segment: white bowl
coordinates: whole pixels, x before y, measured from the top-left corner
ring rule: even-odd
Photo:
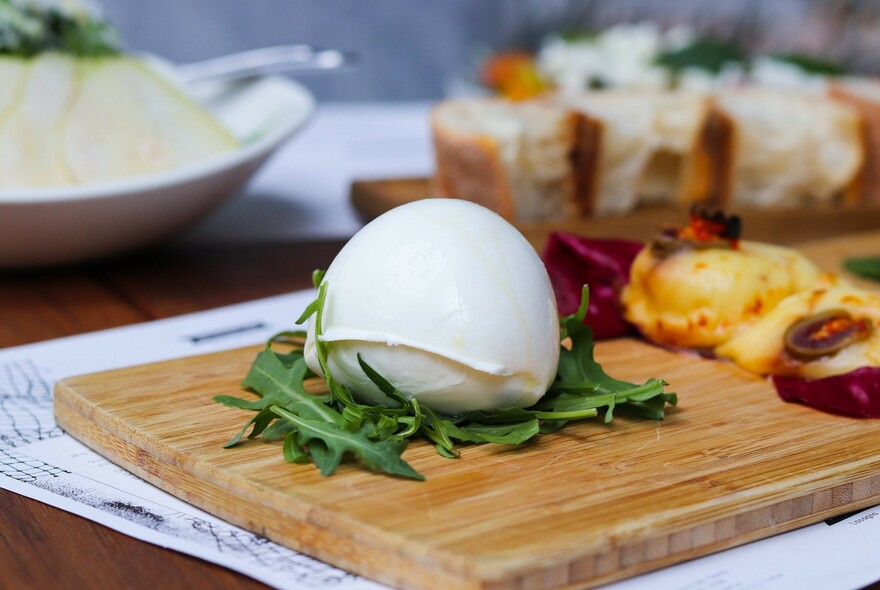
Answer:
[[[180,168],[164,173],[81,187],[0,191],[0,268],[26,267],[80,261],[120,252],[159,241],[183,230],[238,192],[263,162],[307,121],[314,109],[314,98],[302,85],[282,77],[268,77],[228,84],[200,83],[189,88],[193,95],[204,104],[231,130],[242,144],[238,149],[195,165]]]

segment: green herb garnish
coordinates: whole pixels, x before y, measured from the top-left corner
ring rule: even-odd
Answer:
[[[676,405],[676,394],[664,392],[666,382],[651,378],[641,386],[609,377],[593,359],[593,331],[584,323],[589,291],[584,287],[581,305],[576,313],[562,319],[561,326],[566,345],[562,347],[557,377],[549,392],[533,407],[471,412],[458,416],[440,415],[398,390],[370,366],[367,359],[357,356],[362,370],[383,393],[395,402],[395,406],[371,406],[358,403],[347,389],[331,376],[327,363],[328,347],[333,345],[320,340],[327,285],[321,272],[313,277],[319,293],[298,320],[299,325],[316,314],[316,351],[324,373],[325,395],[306,392],[307,383],[315,377],[306,366],[302,346],[304,332],[286,332],[270,340],[265,349],[258,354],[242,386],[259,395],[260,399],[248,400],[230,396],[216,396],[214,400],[227,406],[257,412],[225,446],[234,447],[244,437],[283,441],[283,455],[291,463],[314,462],[324,476],[332,474],[344,459],[354,456],[374,471],[416,480],[425,478],[401,457],[411,437],[420,436],[433,442],[440,456],[451,458],[459,457],[457,445],[467,443],[522,444],[541,433],[555,432],[571,421],[595,417],[604,408],[604,422],[611,421],[615,408],[626,408],[637,416],[658,420],[663,418],[666,404]],[[272,349],[274,342],[295,339],[294,349],[283,354]]]
[[[52,5],[34,0],[0,0],[0,54],[21,57],[30,57],[45,51],[58,51],[81,57],[91,57],[119,54],[120,44],[116,30],[106,21],[82,8],[63,8],[60,4]]]
[[[747,60],[746,55],[738,45],[729,42],[707,39],[700,39],[680,48],[660,53],[655,60],[656,64],[667,68],[677,75],[685,68],[695,68],[718,74],[726,64],[745,64]]]
[[[772,55],[773,59],[793,65],[806,73],[811,74],[835,77],[847,74],[847,69],[840,63],[827,59],[807,54],[797,53],[790,53],[788,54]]]
[[[880,257],[859,257],[855,258],[848,258],[842,263],[845,269],[855,275],[869,280],[880,281]]]
[[[595,30],[587,30],[576,28],[569,28],[561,31],[558,36],[561,40],[567,43],[595,43],[601,35],[601,31]]]

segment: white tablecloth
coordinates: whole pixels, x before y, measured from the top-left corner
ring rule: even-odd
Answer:
[[[431,104],[426,102],[402,102],[398,103],[331,103],[319,105],[311,121],[267,162],[239,197],[229,202],[184,235],[181,239],[201,242],[339,238],[350,237],[362,226],[350,204],[350,185],[353,180],[427,176],[433,169],[433,152],[431,147],[428,114]]]

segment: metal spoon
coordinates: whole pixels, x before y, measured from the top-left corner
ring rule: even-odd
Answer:
[[[357,59],[355,54],[333,49],[319,49],[306,45],[291,45],[264,48],[242,52],[184,65],[178,67],[178,72],[186,82],[191,83],[212,80],[231,80],[247,78],[263,75],[283,73],[312,73],[336,70],[349,66]]]

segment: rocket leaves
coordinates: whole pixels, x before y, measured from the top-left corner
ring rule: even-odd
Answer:
[[[58,51],[81,57],[94,57],[120,54],[121,48],[118,31],[99,14],[88,9],[88,4],[80,2],[48,2],[0,0],[0,54],[21,57],[31,57],[43,51]]]
[[[593,351],[594,345],[592,329],[583,322],[587,312],[589,295],[588,288],[584,285],[581,305],[575,313],[564,318],[561,323],[563,338],[570,339],[570,348],[562,346],[557,376],[547,395],[538,402],[535,407],[552,409],[556,411],[575,411],[581,409],[606,407],[604,420],[607,424],[612,420],[615,407],[619,404],[625,404],[639,416],[656,420],[663,419],[665,404],[675,405],[678,399],[674,393],[663,393],[667,384],[659,379],[650,379],[640,386],[613,378],[604,372],[600,364],[594,360]],[[594,389],[586,391],[586,386]]]
[[[277,406],[272,406],[270,410],[291,427],[285,438],[285,447],[296,448],[296,458],[309,454],[325,476],[332,474],[341,462],[346,452],[355,455],[375,471],[383,471],[389,474],[420,480],[424,478],[402,459],[401,455],[406,445],[405,440],[398,437],[390,437],[378,440],[371,438],[374,430],[369,423],[362,423],[355,431],[350,431],[335,423],[306,418]]]
[[[359,355],[358,360],[365,375],[387,396],[395,402],[395,406],[371,406],[358,403],[345,386],[332,378],[327,361],[328,344],[316,337],[316,352],[325,376],[321,394],[313,393],[314,383],[320,380],[306,366],[303,350],[304,332],[286,332],[273,338],[257,356],[242,384],[244,388],[258,395],[259,399],[242,399],[231,396],[216,396],[214,401],[230,407],[256,412],[224,447],[229,448],[259,436],[268,441],[283,440],[282,451],[286,461],[293,463],[313,462],[324,476],[331,475],[345,459],[354,458],[374,471],[408,479],[425,480],[402,456],[409,440],[415,436],[432,441],[441,457],[452,458],[460,456],[457,445],[486,443],[518,446],[543,433],[555,432],[571,421],[596,417],[604,407],[604,422],[611,421],[615,407],[625,408],[637,416],[657,420],[662,419],[666,405],[676,405],[676,394],[665,392],[666,382],[653,378],[640,385],[611,378],[594,359],[592,330],[584,323],[589,291],[584,287],[581,304],[577,312],[561,320],[562,346],[557,377],[547,394],[535,405],[528,409],[513,408],[465,413],[458,416],[440,415],[396,388],[377,372]],[[316,335],[320,336],[327,283],[321,283],[324,274],[315,274],[318,296],[306,309],[297,322],[301,323],[316,314]],[[274,348],[280,341],[292,344],[290,352],[280,353]]]
[[[859,277],[870,280],[880,281],[880,257],[874,256],[868,257],[856,257],[845,259],[843,265],[846,270]]]

